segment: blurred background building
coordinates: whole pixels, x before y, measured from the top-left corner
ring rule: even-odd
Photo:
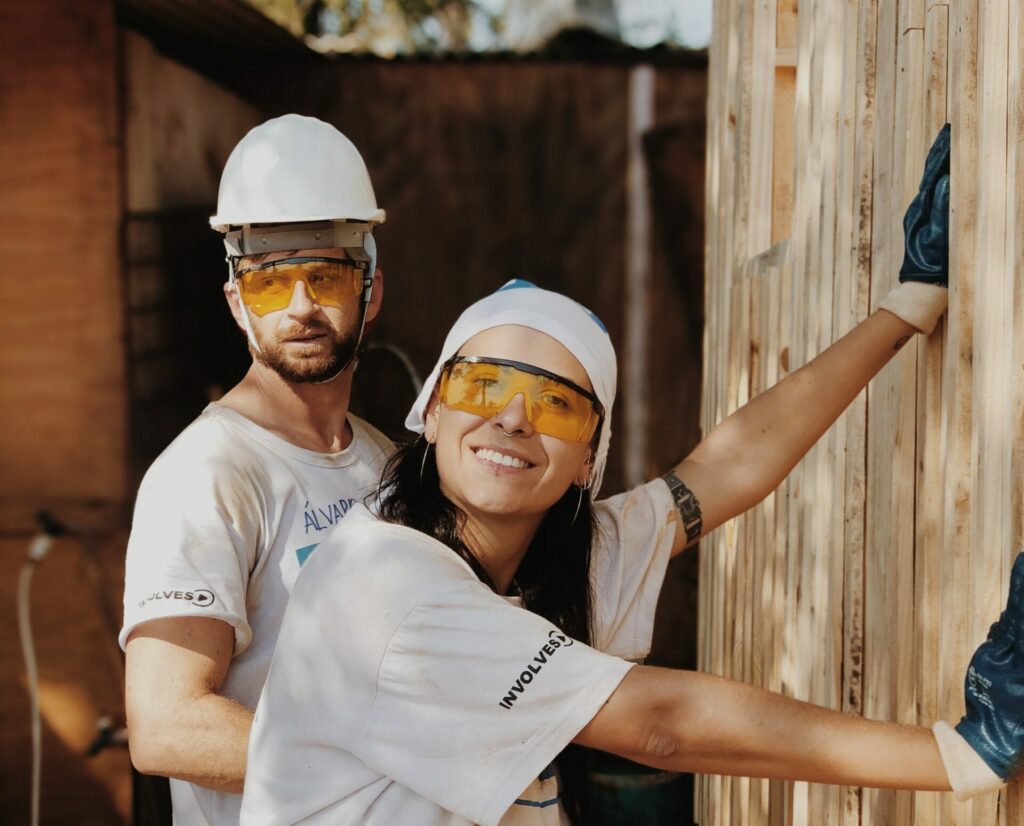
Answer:
[[[0,412],[0,587],[10,632],[0,642],[1,819],[27,823],[29,802],[29,700],[22,656],[15,634],[19,574],[41,510],[74,529],[37,568],[30,592],[43,724],[42,823],[109,824],[133,822],[132,782],[125,748],[108,744],[123,723],[122,661],[114,637],[121,615],[122,558],[135,488],[147,465],[197,413],[241,377],[248,361],[244,340],[230,319],[220,290],[226,274],[220,238],[208,229],[223,161],[246,129],[290,110],[324,118],[350,136],[366,158],[387,222],[377,235],[386,282],[385,307],[360,368],[353,408],[396,437],[413,392],[412,373],[425,374],[458,310],[511,277],[524,277],[577,297],[603,317],[619,349],[622,390],[606,486],[609,493],[664,470],[697,442],[700,402],[706,54],[688,49],[690,1],[633,4],[606,0],[485,2],[197,0],[7,0],[0,8],[1,213],[0,280],[13,302],[2,315]],[[654,659],[665,664],[694,664],[695,559],[672,567]],[[136,795],[134,823],[149,822]]]

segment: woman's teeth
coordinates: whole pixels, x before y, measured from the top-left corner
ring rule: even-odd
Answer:
[[[481,449],[476,452],[479,457],[496,464],[516,468],[528,468],[529,464],[523,460],[488,449]]]

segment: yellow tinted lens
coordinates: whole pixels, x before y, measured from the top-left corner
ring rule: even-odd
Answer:
[[[259,270],[246,273],[237,280],[243,300],[257,315],[262,316],[269,312],[282,309],[290,303],[295,283],[288,278],[271,270]]]
[[[312,301],[322,305],[339,307],[348,299],[359,294],[362,287],[362,271],[352,263],[341,261],[313,261],[309,262],[274,264],[257,268],[241,274],[238,280],[243,300],[259,316],[285,308],[290,304],[296,283],[303,282]]]
[[[597,418],[591,401],[568,386],[543,377],[534,376],[540,386],[532,400],[532,425],[540,432],[568,441],[587,441],[592,437],[597,425]]]
[[[441,401],[449,407],[489,418],[500,413],[517,394],[523,394],[528,419],[538,432],[568,441],[587,441],[593,437],[599,419],[590,400],[566,385],[553,379],[528,373],[506,365],[497,365],[484,362],[457,362],[442,377],[439,393]]]
[[[440,393],[442,402],[451,407],[477,415],[489,417],[501,411],[512,398],[502,380],[502,367],[484,363],[457,363],[451,367],[447,374],[447,381],[443,381]]]

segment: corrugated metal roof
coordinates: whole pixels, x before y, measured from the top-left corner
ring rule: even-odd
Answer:
[[[250,76],[250,70],[257,65],[266,67],[267,61],[318,62],[324,59],[255,8],[239,0],[117,0],[118,16],[122,24],[145,35],[164,53],[249,97],[257,96],[259,92]]]
[[[180,37],[209,46],[218,46],[228,53],[235,52],[239,55],[254,50],[263,55],[296,55],[310,52],[306,46],[289,32],[248,4],[237,0],[118,0],[119,13],[123,21],[135,28],[145,29],[145,33]]]
[[[693,68],[706,68],[708,61],[707,49],[694,50],[669,44],[659,44],[647,48],[635,47],[583,27],[565,29],[554,36],[540,49],[526,52],[504,50],[469,52],[421,52],[385,58],[369,53],[341,52],[323,52],[326,58],[337,61],[371,61],[411,63],[465,62],[499,62],[503,63],[568,62],[600,64],[647,64]]]
[[[263,97],[261,79],[267,78],[268,64],[344,61],[389,61],[371,54],[318,53],[243,0],[117,0],[120,20],[123,24],[144,34],[165,54],[228,86],[246,98],[257,101]],[[662,45],[646,49],[636,48],[582,27],[566,29],[551,38],[543,49],[533,52],[429,53],[402,55],[389,59],[404,62],[531,62],[544,61],[630,64],[651,63],[656,65],[700,67],[707,65],[707,52]]]

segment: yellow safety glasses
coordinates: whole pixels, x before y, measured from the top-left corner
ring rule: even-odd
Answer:
[[[369,277],[367,262],[325,257],[295,257],[260,264],[236,273],[235,278],[243,301],[258,316],[283,309],[290,304],[297,281],[304,283],[311,300],[323,306],[339,307],[362,292]]]
[[[443,366],[438,396],[442,403],[451,408],[488,418],[500,413],[519,393],[523,396],[527,417],[535,431],[567,441],[586,442],[592,439],[603,414],[603,408],[596,396],[568,379],[528,364],[493,358],[456,356]]]

